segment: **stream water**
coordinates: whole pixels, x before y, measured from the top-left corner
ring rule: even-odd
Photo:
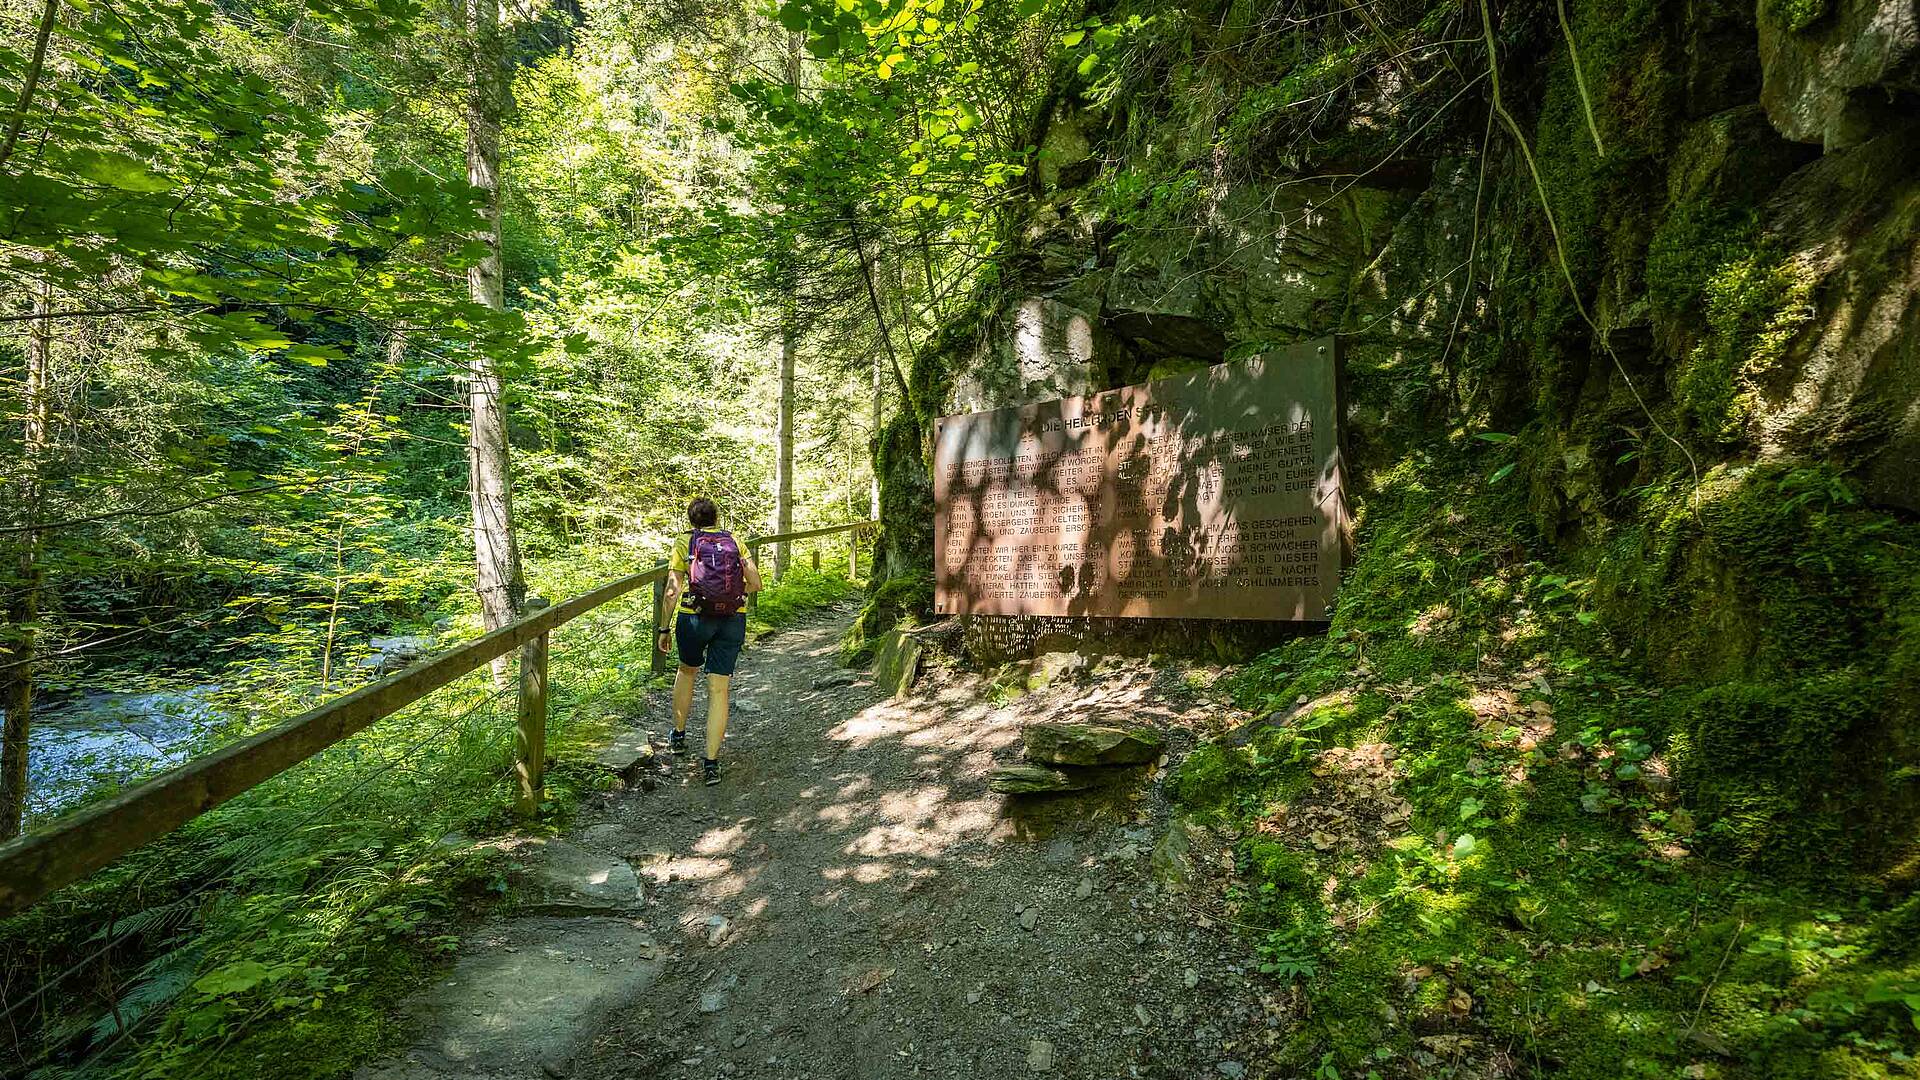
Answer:
[[[64,808],[93,791],[125,785],[159,769],[177,765],[208,740],[223,718],[210,702],[219,686],[205,685],[182,690],[136,693],[91,691],[41,698],[29,744],[29,816],[44,816]]]

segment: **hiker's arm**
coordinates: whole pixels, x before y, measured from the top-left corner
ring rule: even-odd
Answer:
[[[751,594],[760,591],[763,585],[760,573],[751,556],[743,554],[742,559],[743,578],[746,591]]]
[[[685,572],[670,570],[668,576],[658,623],[659,629],[657,644],[662,652],[670,652],[671,629],[673,625],[680,597],[684,590],[685,580]]]

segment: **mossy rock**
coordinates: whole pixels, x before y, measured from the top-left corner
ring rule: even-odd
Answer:
[[[1006,794],[1044,794],[1080,791],[1093,787],[1095,782],[1092,776],[1082,771],[1058,769],[1036,764],[1017,764],[993,769],[988,775],[988,790]]]
[[[1042,722],[1028,725],[1022,732],[1026,757],[1031,761],[1055,765],[1106,766],[1141,764],[1155,760],[1163,750],[1164,742],[1157,733],[1143,729],[1060,722]]]

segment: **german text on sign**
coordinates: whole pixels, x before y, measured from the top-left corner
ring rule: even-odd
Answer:
[[[1339,576],[1346,517],[1337,431],[1336,344],[1329,338],[1185,375],[1079,397],[944,418],[937,424],[935,454],[936,608],[945,613],[1073,615],[1324,620]]]

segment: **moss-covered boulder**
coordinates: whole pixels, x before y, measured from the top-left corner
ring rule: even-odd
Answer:
[[[1060,765],[1093,766],[1113,766],[1145,763],[1157,759],[1165,744],[1158,734],[1144,729],[1061,722],[1042,722],[1029,725],[1022,732],[1026,756],[1030,761]]]

